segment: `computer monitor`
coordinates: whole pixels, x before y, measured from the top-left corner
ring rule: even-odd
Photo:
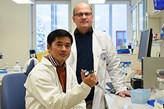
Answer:
[[[138,60],[141,61],[143,61],[141,60],[145,57],[151,57],[151,50],[153,37],[152,28],[149,29],[141,31],[140,43],[139,47]]]
[[[142,77],[141,82],[137,84],[139,86],[137,87],[143,88],[144,86],[143,87],[144,78],[143,80],[144,76],[143,78],[144,74],[144,70],[143,72],[144,64],[143,66],[144,58],[147,57],[151,57],[151,50],[153,37],[152,28],[148,29],[141,31],[140,44],[139,42],[140,45],[139,46],[138,61],[142,62],[141,63],[141,67]]]

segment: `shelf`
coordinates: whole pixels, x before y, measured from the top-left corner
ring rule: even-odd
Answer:
[[[154,10],[156,11],[148,12],[147,14],[149,17],[154,18],[164,18],[164,10]]]

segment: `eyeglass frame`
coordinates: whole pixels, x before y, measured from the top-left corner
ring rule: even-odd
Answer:
[[[80,13],[75,13],[74,16],[82,17],[84,14],[87,18],[88,17],[92,15],[92,12],[84,12],[86,13],[78,12]]]

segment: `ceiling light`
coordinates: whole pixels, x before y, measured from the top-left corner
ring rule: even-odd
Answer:
[[[34,0],[11,0],[17,3],[18,4],[33,4],[34,2]]]
[[[88,3],[91,4],[104,4],[106,0],[88,0]]]

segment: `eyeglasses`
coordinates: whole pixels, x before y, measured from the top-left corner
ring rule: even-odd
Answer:
[[[75,16],[82,17],[84,15],[87,17],[91,16],[93,14],[91,12],[88,12],[84,13],[77,13],[73,15]]]

